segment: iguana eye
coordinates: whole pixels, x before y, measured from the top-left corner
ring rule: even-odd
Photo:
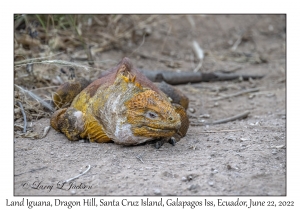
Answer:
[[[149,111],[146,113],[146,117],[152,119],[156,119],[158,116],[155,112],[151,111]]]

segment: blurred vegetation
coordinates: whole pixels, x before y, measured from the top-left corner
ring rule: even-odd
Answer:
[[[15,27],[15,32],[19,34],[26,35],[32,39],[37,39],[32,43],[28,42],[26,38],[21,39],[20,37],[15,34],[16,42],[23,45],[27,50],[30,45],[36,45],[38,40],[40,44],[49,45],[51,50],[64,50],[80,46],[84,48],[89,45],[93,45],[93,47],[97,48],[97,52],[108,50],[114,48],[122,48],[130,43],[133,44],[137,43],[147,31],[147,27],[153,23],[156,17],[151,15],[88,15],[74,15],[70,14],[66,15],[14,15]]]
[[[70,14],[14,14],[14,76],[15,90],[14,94],[15,100],[15,113],[16,131],[21,132],[22,123],[22,114],[18,102],[22,102],[28,121],[35,120],[44,117],[49,117],[49,112],[45,110],[38,101],[34,100],[20,90],[17,86],[21,87],[39,96],[45,100],[51,101],[51,96],[57,87],[68,80],[84,76],[88,79],[95,79],[102,69],[107,69],[106,64],[100,61],[99,58],[102,52],[112,50],[120,50],[125,53],[131,51],[139,45],[145,36],[149,35],[149,27],[154,24],[157,16],[153,15],[124,15],[118,14],[114,15]]]

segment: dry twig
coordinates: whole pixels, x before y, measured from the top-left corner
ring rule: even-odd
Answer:
[[[219,124],[228,122],[240,119],[246,118],[250,113],[250,111],[246,111],[246,112],[240,114],[227,118],[215,121],[209,124]]]
[[[142,158],[142,154],[140,154],[135,157],[142,162],[143,164],[144,162]]]
[[[198,65],[197,66],[194,70],[194,72],[198,72],[201,68],[203,63],[204,55],[204,53],[202,49],[198,43],[198,42],[194,40],[193,43],[193,49],[199,61]]]
[[[233,51],[235,51],[240,43],[241,43],[243,35],[239,36],[238,38],[234,44],[231,49]]]
[[[62,184],[67,183],[73,180],[78,178],[86,173],[90,170],[91,166],[89,164],[87,169],[88,170],[86,170],[78,175],[72,178],[68,179],[63,182],[64,183]]]
[[[144,70],[140,70],[147,78],[154,82],[159,82],[164,81],[169,84],[174,85],[192,83],[206,82],[215,81],[222,81],[233,80],[237,79],[242,78],[246,80],[249,80],[249,78],[255,79],[259,79],[263,77],[263,75],[248,75],[238,74],[224,73],[214,72],[210,73],[192,72],[175,72],[159,70],[159,71]],[[159,77],[160,81],[157,80]]]
[[[18,105],[19,104],[23,117],[24,120],[23,133],[26,133],[27,123],[26,114],[23,107],[21,102],[17,101]]]
[[[243,129],[238,129],[234,130],[213,130],[209,131],[197,132],[200,133],[216,133],[229,132],[233,132],[240,131]]]
[[[240,114],[227,118],[218,120],[208,123],[190,123],[191,126],[197,126],[212,125],[225,123],[236,120],[246,118],[250,113],[250,111],[245,111],[247,112],[244,112]]]
[[[24,93],[29,95],[32,99],[37,100],[40,104],[41,102],[42,106],[53,112],[54,111],[56,110],[51,106],[52,105],[46,102],[38,96],[30,91],[26,90],[23,88],[17,85],[14,85],[18,88]]]
[[[32,63],[33,62],[37,62],[48,59],[48,58],[60,55],[61,54],[63,53],[61,52],[59,53],[58,53],[48,56],[44,57],[32,58],[24,60],[14,62],[14,65],[17,66],[24,64]]]
[[[41,139],[45,137],[49,131],[50,130],[50,126],[46,126],[44,129],[42,136],[39,138]]]
[[[217,98],[211,99],[214,101],[225,99],[234,97],[248,93],[255,92],[259,91],[261,89],[257,88],[254,88],[245,90],[229,95],[223,96]]]

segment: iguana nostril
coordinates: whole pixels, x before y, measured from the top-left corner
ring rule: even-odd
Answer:
[[[169,120],[172,121],[173,121],[173,117],[169,117]]]

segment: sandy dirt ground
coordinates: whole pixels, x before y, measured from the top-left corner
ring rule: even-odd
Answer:
[[[133,48],[129,44],[121,50],[113,49],[98,54],[97,61],[112,60],[104,65],[109,69],[126,56],[130,58],[135,66],[141,69],[181,71],[192,71],[197,65],[191,42],[196,40],[205,53],[201,72],[228,71],[240,74],[255,74],[266,75],[263,79],[246,81],[242,80],[210,82],[180,85],[176,86],[189,97],[190,101],[188,113],[190,117],[191,125],[186,136],[175,145],[165,144],[157,150],[152,144],[133,146],[122,146],[111,143],[102,144],[68,141],[65,136],[51,129],[45,138],[33,140],[28,138],[14,137],[14,195],[163,195],[286,195],[286,20],[284,15],[203,15],[188,16],[167,15],[158,17],[158,22],[149,29],[150,35],[145,37],[143,42]],[[221,124],[203,126],[200,124],[237,115],[246,111],[251,111],[247,118]],[[33,131],[42,133],[44,128],[49,125],[49,117],[31,121]],[[259,91],[217,100],[216,98],[236,93],[251,88],[258,88]],[[92,168],[77,179],[63,185],[64,181],[86,171],[88,164]]]

